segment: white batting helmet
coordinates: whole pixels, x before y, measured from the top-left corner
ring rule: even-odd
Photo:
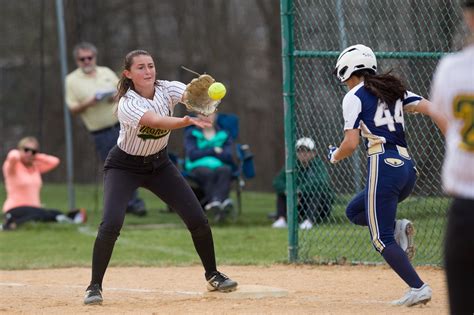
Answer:
[[[342,82],[346,81],[350,77],[353,72],[364,69],[372,70],[375,73],[377,69],[377,63],[375,55],[371,48],[360,44],[358,44],[349,47],[342,51],[338,58],[334,72],[338,79]]]

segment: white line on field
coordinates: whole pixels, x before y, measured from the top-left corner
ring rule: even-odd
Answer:
[[[174,295],[176,294],[185,295],[201,296],[204,294],[201,292],[187,291],[162,291],[150,289],[145,289],[123,288],[116,288],[106,287],[105,289],[108,291],[123,291],[128,292],[151,293],[156,293]],[[76,289],[77,288],[83,289],[86,288],[82,285],[62,285],[42,284],[38,284],[16,283],[10,283],[6,282],[4,283],[0,282],[0,287],[42,287],[65,288],[72,288]]]
[[[346,301],[343,303],[348,304],[358,304],[356,305],[362,304],[366,305],[367,304],[385,304],[389,303],[387,301],[379,300],[366,300],[356,299],[358,300],[350,301]],[[302,298],[307,301],[318,302],[326,302],[335,303],[337,302],[332,299],[322,298],[315,295],[316,296],[307,296]]]
[[[166,295],[176,295],[192,297],[201,297],[205,296],[205,292],[191,291],[173,291],[165,290],[163,291],[151,289],[118,288],[109,287],[105,287],[105,290],[110,291],[117,291],[137,293],[156,293]],[[35,284],[7,282],[0,282],[0,287],[20,287],[33,288],[37,287],[44,288],[44,287],[51,288],[65,288],[80,289],[84,290],[86,288],[82,285],[65,285],[43,284]],[[337,304],[341,302],[339,299],[337,301],[332,298],[329,299],[316,296],[315,294],[310,296],[302,296],[301,298],[304,300],[314,302],[326,302]],[[351,301],[346,301],[343,303],[350,304],[362,305],[379,304],[387,304],[387,301],[375,300],[362,300],[359,299]]]
[[[16,283],[0,283],[0,286],[26,286],[26,284]]]

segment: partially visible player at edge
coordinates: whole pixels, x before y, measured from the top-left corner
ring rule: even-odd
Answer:
[[[104,212],[93,250],[92,269],[92,278],[84,299],[85,304],[102,304],[102,284],[104,275],[112,254],[115,242],[123,225],[127,203],[135,190],[139,187],[147,188],[171,207],[181,217],[191,234],[195,247],[204,267],[208,290],[213,291],[229,292],[236,289],[237,283],[218,271],[217,272],[212,232],[200,204],[189,185],[168,157],[167,148],[170,130],[193,125],[203,128],[211,126],[209,121],[187,116],[180,118],[172,116],[175,105],[182,100],[186,85],[176,81],[157,80],[154,61],[148,51],[136,50],[126,54],[122,75],[118,87],[118,95],[119,101],[117,113],[121,128],[117,144],[109,153],[104,166]]]
[[[444,113],[447,117],[446,148],[442,177],[444,189],[453,199],[449,209],[444,252],[450,308],[451,314],[474,314],[474,151],[474,10],[474,0],[462,0],[464,19],[470,31],[471,35],[467,42],[467,46],[460,52],[446,56],[440,62],[435,73],[432,85],[431,97],[434,104],[433,111]]]
[[[396,221],[397,204],[409,196],[415,185],[416,171],[412,160],[408,153],[404,129],[404,112],[417,112],[430,115],[431,102],[407,90],[401,80],[389,73],[377,74],[377,63],[375,55],[371,49],[363,45],[355,45],[345,49],[338,57],[334,75],[350,89],[343,99],[344,132],[345,136],[339,148],[331,147],[328,156],[332,164],[351,156],[358,146],[360,132],[365,139],[368,157],[368,175],[365,189],[353,198],[346,209],[346,214],[352,223],[369,227],[372,243],[374,247],[397,274],[411,287],[402,298],[391,303],[395,305],[413,306],[421,303],[425,304],[431,300],[432,292],[431,288],[421,280],[410,262],[414,254],[413,236],[414,230],[412,223],[405,219]],[[431,114],[432,118],[444,134],[446,122],[442,115]]]

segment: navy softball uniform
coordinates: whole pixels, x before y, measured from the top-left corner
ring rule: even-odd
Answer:
[[[345,123],[345,130],[360,128],[362,136],[364,137],[368,156],[368,174],[365,189],[353,198],[345,211],[352,223],[369,227],[372,243],[375,249],[380,252],[387,262],[411,288],[419,288],[424,284],[410,263],[406,255],[396,242],[394,236],[394,232],[397,204],[409,196],[414,187],[416,179],[416,172],[413,162],[408,153],[405,137],[403,112],[412,110],[422,98],[408,91],[405,98],[397,101],[394,107],[390,108],[365,88],[363,81],[347,93],[343,101],[343,111]]]
[[[409,108],[417,105],[421,97],[410,92],[406,95],[405,99],[397,101],[394,107],[390,109],[375,96],[366,89],[362,82],[347,93],[343,101],[343,111],[345,123],[344,130],[361,128],[362,134],[365,138],[368,156],[368,174],[365,190],[360,193],[352,200],[346,210],[347,217],[353,222],[364,213],[366,218],[362,220],[363,225],[369,225],[373,246],[381,253],[386,246],[394,243],[394,224],[398,202],[404,200],[411,192],[415,184],[416,174],[413,163],[408,153],[405,137],[403,112],[405,107]]]

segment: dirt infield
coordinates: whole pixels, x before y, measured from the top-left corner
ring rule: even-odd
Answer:
[[[100,306],[82,306],[84,290],[89,278],[90,270],[86,268],[54,269],[17,271],[0,271],[0,313],[17,314],[80,314],[238,314],[448,314],[447,294],[443,270],[429,267],[418,267],[419,274],[433,289],[433,300],[425,306],[419,306],[411,308],[390,306],[389,302],[402,296],[407,288],[392,270],[384,266],[310,266],[276,265],[267,267],[245,266],[220,266],[221,270],[243,285],[262,285],[287,290],[289,295],[281,297],[249,298],[232,298],[226,293],[206,293],[201,266],[160,268],[110,268],[107,273],[104,285],[104,303]]]

